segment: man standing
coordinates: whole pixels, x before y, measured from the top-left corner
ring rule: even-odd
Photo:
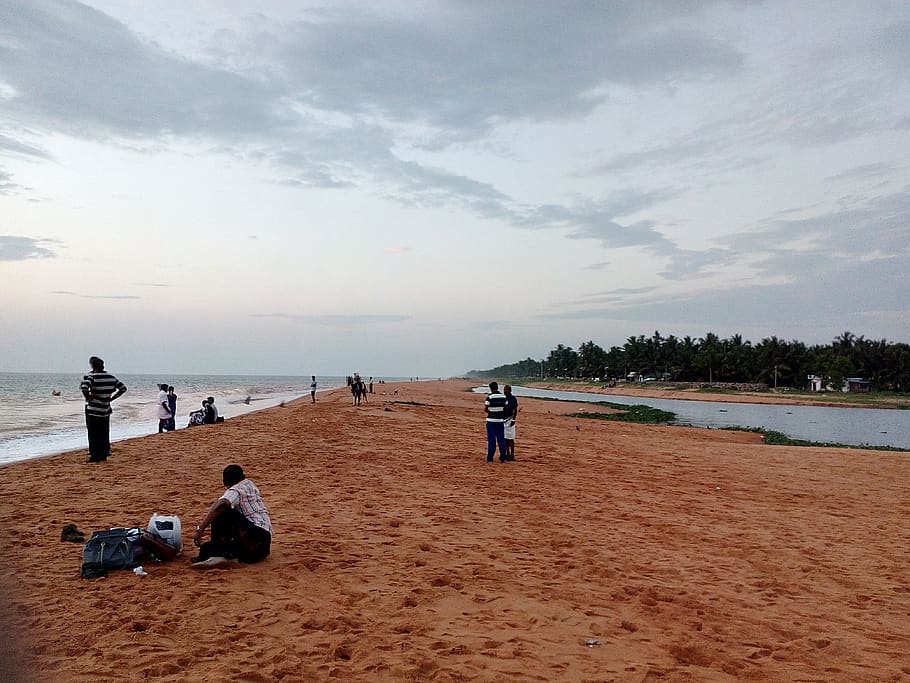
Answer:
[[[227,490],[211,507],[196,529],[193,541],[200,551],[192,566],[196,569],[206,569],[234,562],[254,563],[265,559],[270,553],[272,530],[269,513],[255,484],[247,478],[239,465],[233,464],[223,469],[223,483]],[[204,532],[211,525],[211,540],[203,543]]]
[[[114,376],[104,371],[104,360],[94,356],[89,359],[91,371],[83,377],[80,387],[86,401],[85,413],[89,447],[89,462],[105,461],[110,454],[110,428],[111,402],[127,391],[127,387]]]
[[[497,381],[492,381],[489,385],[490,392],[485,401],[486,426],[488,449],[486,462],[490,463],[494,461],[495,452],[498,443],[500,455],[500,462],[506,462],[506,449],[504,435],[504,414],[507,403],[506,396],[499,392]]]
[[[515,447],[515,437],[516,429],[515,425],[519,409],[517,399],[512,393],[512,386],[507,384],[503,388],[503,392],[506,397],[507,401],[506,409],[504,415],[504,434],[506,446],[506,461],[515,461],[514,449]]]
[[[312,403],[316,403],[316,395],[317,385],[316,376],[311,376],[312,382],[311,380],[310,389]]]
[[[164,383],[158,385],[159,390],[157,397],[157,412],[159,420],[158,434],[168,430],[169,422],[172,416],[169,406],[167,393],[168,385]]]
[[[171,415],[167,427],[168,431],[172,431],[176,429],[176,423],[175,421],[176,413],[177,395],[175,394],[175,390],[173,386],[168,386],[168,391],[167,395],[168,405]]]

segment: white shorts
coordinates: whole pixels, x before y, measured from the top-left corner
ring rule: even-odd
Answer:
[[[504,438],[508,440],[515,440],[516,429],[514,421],[512,419],[508,419],[504,424]]]

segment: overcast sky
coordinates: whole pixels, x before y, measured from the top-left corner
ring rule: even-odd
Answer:
[[[874,339],[910,341],[910,5],[888,1],[434,2],[288,2],[147,0],[0,0],[0,370],[82,371],[90,354],[102,355],[113,372],[343,374],[444,376],[546,354],[553,346],[592,340],[606,348],[639,334],[775,336],[825,344],[845,330]]]

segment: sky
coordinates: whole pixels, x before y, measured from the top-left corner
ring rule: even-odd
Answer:
[[[186,0],[0,0],[0,371],[81,372],[96,354],[115,372],[449,376],[545,355],[558,344],[622,345],[630,335],[740,335],[755,343],[768,336],[825,344],[844,331],[893,342],[910,340],[910,3],[902,1],[571,1],[277,2]]]

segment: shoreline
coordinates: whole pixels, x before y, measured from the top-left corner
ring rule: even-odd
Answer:
[[[482,395],[470,393],[474,380],[387,383],[362,406],[353,406],[346,388],[240,416],[216,425],[121,441],[109,461],[88,466],[78,451],[5,465],[0,483],[0,540],[9,551],[0,556],[0,611],[23,680],[47,681],[386,680],[481,681],[534,679],[568,683],[581,680],[772,681],[822,677],[831,682],[894,680],[910,674],[906,617],[910,607],[903,511],[910,496],[910,458],[873,451],[763,445],[758,434],[569,418],[577,406],[521,397],[515,463],[486,465]],[[191,530],[221,491],[221,469],[237,461],[261,490],[276,529],[270,558],[260,564],[200,573],[189,568]],[[64,523],[84,531],[146,523],[152,512],[181,516],[185,553],[171,563],[147,565],[144,579],[122,570],[94,582],[80,578],[81,546],[59,541]]]
[[[9,449],[0,460],[0,466],[17,462],[30,461],[38,458],[49,457],[80,451],[88,451],[84,425],[51,432],[32,434],[24,438],[25,444],[15,441],[10,441],[5,444]],[[119,421],[116,404],[111,424],[111,445],[126,441],[157,435],[150,420],[138,420]],[[245,405],[238,414],[225,415],[225,421],[234,419],[278,406],[282,402],[288,405],[310,396],[293,394],[272,399],[254,399],[267,404],[253,407]],[[26,451],[33,444],[39,443],[44,440],[61,441],[64,445],[63,449],[50,452],[41,452],[35,455],[17,455]],[[233,412],[240,404],[232,403],[225,409],[225,403],[218,406],[226,412]],[[187,425],[181,424],[173,431],[178,432],[191,428]],[[76,443],[78,441],[82,442],[81,446],[70,448],[64,444]],[[7,453],[15,453],[9,459]],[[181,415],[180,420],[188,419]]]

